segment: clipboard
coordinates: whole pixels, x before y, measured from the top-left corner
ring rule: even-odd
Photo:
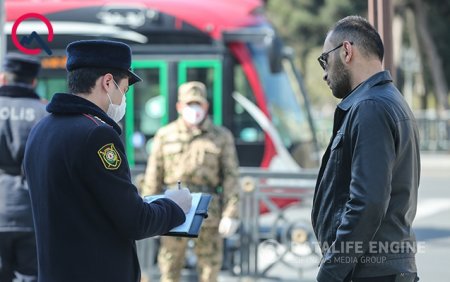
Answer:
[[[186,215],[186,219],[184,223],[171,229],[168,233],[161,235],[164,236],[170,236],[185,237],[196,238],[198,237],[203,220],[208,217],[208,207],[212,197],[210,194],[200,193],[191,193],[192,197],[192,205],[190,211]],[[149,196],[144,196],[144,201],[149,203],[157,199],[165,198],[165,195],[151,195]]]

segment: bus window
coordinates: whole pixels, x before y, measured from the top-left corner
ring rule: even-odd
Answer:
[[[231,130],[234,136],[240,164],[242,166],[250,166],[259,167],[262,161],[264,153],[264,132],[257,122],[245,109],[245,108],[235,100],[233,110],[233,114],[231,126]],[[234,72],[234,91],[239,93],[256,105],[256,100],[241,65],[235,63]]]
[[[249,143],[260,142],[264,142],[264,133],[259,125],[244,108],[243,106],[238,103],[235,103],[233,112],[234,116],[232,126],[232,131],[236,141]],[[236,91],[255,104],[256,104],[255,98],[248,82],[240,65],[236,65],[234,70],[235,78],[235,85],[234,89]]]
[[[313,132],[307,117],[307,113],[304,102],[298,88],[298,84],[294,77],[287,75],[291,73],[289,68],[282,72],[271,73],[264,47],[254,44],[249,44],[248,46],[255,64],[265,91],[267,101],[273,124],[277,129],[285,146],[300,166],[306,168],[317,166],[317,160],[314,151]],[[287,64],[282,65],[286,68]]]

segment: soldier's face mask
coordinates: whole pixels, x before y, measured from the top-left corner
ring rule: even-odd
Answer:
[[[110,117],[117,123],[118,122],[124,117],[126,109],[126,99],[125,95],[120,89],[117,83],[113,80],[113,82],[117,88],[118,90],[122,95],[121,103],[119,105],[113,104],[111,98],[108,93],[107,93],[110,103],[108,107],[107,114]]]
[[[183,118],[185,122],[191,125],[197,125],[201,123],[205,117],[206,116],[206,112],[201,105],[196,103],[191,103],[193,104],[188,104],[184,106],[181,113]]]

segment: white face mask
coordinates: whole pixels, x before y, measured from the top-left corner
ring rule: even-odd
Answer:
[[[201,123],[205,117],[206,115],[206,111],[198,104],[193,104],[189,105],[186,105],[183,109],[181,114],[185,122],[191,125],[197,125]]]
[[[119,91],[122,95],[122,99],[120,105],[113,104],[111,99],[108,93],[107,94],[110,101],[110,105],[108,106],[107,115],[117,123],[118,122],[124,117],[126,109],[126,99],[125,95],[120,89],[116,82],[113,80],[114,83]]]

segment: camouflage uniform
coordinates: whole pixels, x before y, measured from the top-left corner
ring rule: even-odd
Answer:
[[[237,218],[238,214],[238,164],[233,137],[227,129],[213,125],[208,116],[198,128],[189,129],[181,118],[160,129],[154,138],[152,152],[148,161],[143,190],[144,195],[162,193],[164,188],[176,187],[178,179],[193,192],[204,192],[213,194],[213,199],[209,208],[209,216],[204,222],[198,239],[195,239],[195,250],[198,257],[197,267],[199,275],[199,281],[216,281],[222,264],[223,240],[218,233],[218,227],[221,217]],[[187,238],[167,237],[162,237],[161,248],[158,256],[158,260],[162,275],[160,281],[179,281],[184,261]],[[222,201],[224,209],[221,208]]]

